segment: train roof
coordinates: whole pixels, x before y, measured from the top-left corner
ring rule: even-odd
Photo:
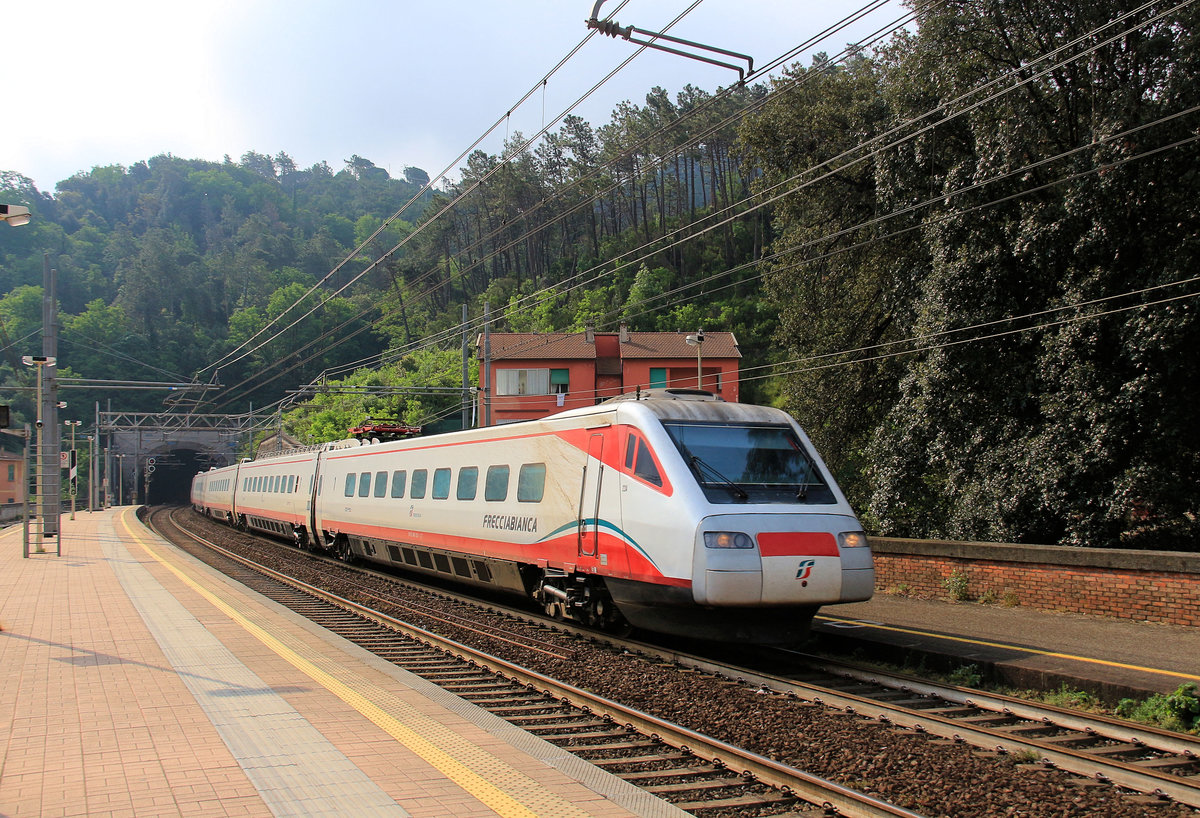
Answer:
[[[613,398],[600,405],[635,402],[662,420],[742,422],[757,423],[774,423],[787,422],[788,416],[780,410],[769,406],[727,402],[710,392],[692,389],[650,389]]]

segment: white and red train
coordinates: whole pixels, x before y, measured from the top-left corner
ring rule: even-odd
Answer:
[[[197,474],[190,499],[198,511],[244,528],[288,537],[301,547],[326,549],[343,559],[360,559],[532,597],[552,613],[598,627],[634,627],[707,639],[789,644],[806,638],[813,615],[821,605],[870,599],[875,579],[871,554],[859,522],[801,428],[787,414],[772,408],[724,402],[704,392],[652,390],[538,420],[384,443],[339,442],[287,452]]]

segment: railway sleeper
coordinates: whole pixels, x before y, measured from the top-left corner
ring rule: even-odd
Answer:
[[[591,751],[600,751],[604,752],[615,751],[627,752],[636,750],[657,751],[662,745],[658,742],[648,739],[619,742],[603,745],[589,746],[574,748],[574,752],[578,754],[585,754]],[[645,758],[631,755],[620,760],[626,763],[644,762]]]
[[[681,767],[625,773],[621,774],[621,778],[630,782],[645,781],[649,780],[706,776],[718,773],[718,768],[707,764],[700,764],[694,767]]]
[[[691,756],[680,751],[653,753],[635,757],[624,757],[605,759],[601,758],[589,760],[595,766],[607,769],[629,765],[630,766],[655,763],[677,763],[688,760]],[[655,748],[661,749],[661,745],[654,745]],[[613,773],[624,776],[623,773]]]
[[[759,793],[749,793],[720,799],[706,800],[696,800],[684,802],[672,802],[673,806],[686,812],[696,812],[704,810],[713,810],[739,808],[749,808],[761,805],[774,804],[796,801],[794,797],[771,791]]]
[[[1135,760],[1130,763],[1140,767],[1163,770],[1191,770],[1190,774],[1180,776],[1186,778],[1193,778],[1200,777],[1200,772],[1197,772],[1197,763],[1195,759],[1177,755],[1173,755],[1157,758]]]

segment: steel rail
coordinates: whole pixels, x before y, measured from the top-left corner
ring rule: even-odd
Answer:
[[[535,672],[393,617],[250,560],[180,527],[182,532],[215,551],[251,569],[432,647],[438,649],[567,704],[620,724],[708,761],[716,766],[739,770],[743,776],[777,788],[842,815],[858,818],[924,818],[920,814],[704,735]]]
[[[1200,807],[1200,777],[1187,778],[1029,737],[1022,737],[923,710],[885,703],[871,698],[747,669],[641,642],[621,638],[514,610],[504,611],[508,613],[551,625],[563,631],[602,641],[665,661],[727,678],[738,679],[761,688],[834,707],[878,721],[1004,753],[1027,753],[1035,755],[1043,764],[1151,795],[1158,795],[1192,807]],[[1046,723],[1052,726],[1094,735],[1116,741],[1200,759],[1200,742],[1169,732],[999,696],[981,691],[953,687],[882,672],[859,671],[858,677],[899,689],[906,688],[918,695],[930,695],[987,710],[995,702],[995,712]],[[437,592],[467,601],[471,599],[441,589]],[[495,610],[491,602],[484,607]]]
[[[700,657],[645,646],[638,649],[704,672],[735,678],[769,691],[787,694],[882,722],[1005,753],[1033,752],[1045,764],[1079,775],[1107,782],[1146,794],[1162,796],[1192,807],[1200,807],[1200,777],[1185,778],[1114,759],[1105,758],[1031,737],[1018,737],[1004,731],[972,724],[919,709],[896,705],[826,687],[727,665]],[[1200,742],[1191,742],[1183,737],[1176,737],[1172,742],[1181,754],[1196,757],[1200,748]],[[1087,716],[1073,714],[1073,723],[1080,732],[1097,733],[1096,726]],[[947,687],[921,682],[927,693],[945,698]],[[894,677],[895,688],[911,687],[907,678]],[[969,697],[974,702],[988,695],[981,691],[971,691]],[[1023,703],[1024,712],[1035,713],[1038,705]],[[1139,740],[1114,737],[1116,741],[1138,744]],[[888,674],[878,673],[872,677],[877,683]],[[1137,736],[1138,728],[1132,727],[1130,733]],[[1146,741],[1147,750],[1155,746]]]

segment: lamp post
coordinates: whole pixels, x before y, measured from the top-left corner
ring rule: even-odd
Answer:
[[[88,512],[96,511],[97,501],[97,487],[96,480],[98,471],[97,466],[97,454],[96,450],[98,434],[87,435],[87,439],[89,446],[89,475]]]
[[[114,454],[118,462],[117,477],[117,486],[118,506],[123,506],[123,460],[125,456],[124,454]]]
[[[41,522],[38,531],[35,553],[45,553],[42,543],[46,531],[45,502],[43,487],[46,468],[45,435],[43,413],[43,367],[56,365],[56,358],[47,356],[22,356],[22,364],[37,367],[37,402],[38,412],[35,426],[37,431],[36,466],[37,472],[34,484],[34,489],[39,518]],[[57,524],[53,528],[57,532]]]
[[[685,341],[688,345],[696,347],[697,359],[697,389],[703,390],[702,379],[702,345],[705,339],[704,331],[701,328],[697,333],[689,334],[685,337]]]
[[[28,207],[17,205],[0,204],[0,221],[3,221],[14,227],[29,224],[31,217]]]
[[[69,495],[71,499],[71,505],[70,520],[75,520],[76,508],[77,486],[77,455],[75,445],[75,435],[77,427],[81,425],[82,421],[76,420],[68,420],[63,422],[71,431],[71,443],[69,459]]]

